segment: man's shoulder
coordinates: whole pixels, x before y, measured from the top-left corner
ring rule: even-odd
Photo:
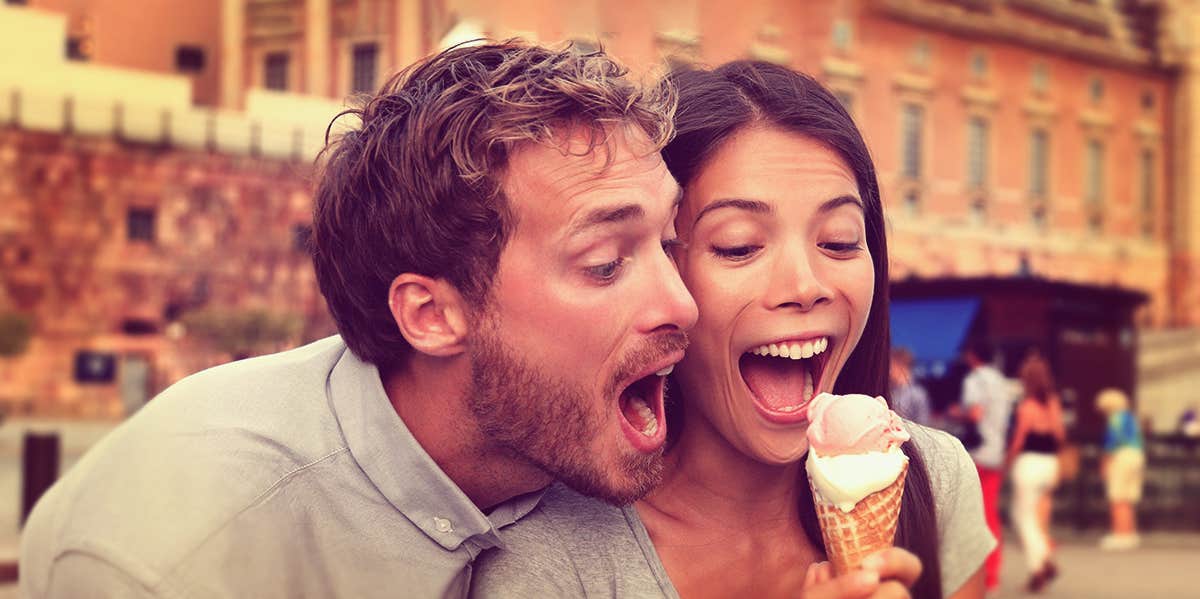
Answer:
[[[554,537],[564,544],[571,544],[584,537],[590,540],[598,537],[623,534],[628,528],[625,512],[621,508],[581,494],[560,483],[555,483],[548,488],[536,508],[505,532],[506,544],[511,536],[514,542],[535,541],[542,537]]]
[[[303,480],[304,473],[349,458],[336,419],[327,406],[324,381],[344,349],[339,340],[329,339],[296,350],[213,368],[189,377],[169,388],[97,444],[44,496],[31,516],[22,539],[22,575],[45,576],[57,557],[74,551],[96,555],[144,579],[166,572],[234,519],[282,487]]]

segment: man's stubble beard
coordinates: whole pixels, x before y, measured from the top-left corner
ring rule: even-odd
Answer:
[[[606,447],[602,442],[607,418],[617,417],[615,399],[606,395],[601,402],[596,402],[587,389],[552,375],[522,359],[518,352],[504,344],[503,336],[493,317],[484,315],[477,323],[471,358],[471,384],[465,399],[485,440],[515,458],[529,463],[578,492],[617,505],[626,505],[644,496],[661,482],[663,469],[662,450],[649,454],[622,452],[614,463],[607,463],[607,456],[595,446]],[[605,388],[616,388],[616,381],[611,381]],[[614,380],[623,375],[620,368]]]

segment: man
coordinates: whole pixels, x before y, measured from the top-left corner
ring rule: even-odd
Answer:
[[[931,413],[929,397],[924,387],[913,378],[912,367],[915,358],[907,348],[898,347],[891,350],[890,373],[891,405],[893,410],[901,416],[913,422],[926,426],[931,426]]]
[[[963,383],[961,403],[966,418],[977,426],[982,442],[969,452],[977,467],[982,488],[985,517],[998,544],[985,563],[986,577],[985,584],[989,592],[998,588],[1002,553],[1002,534],[999,510],[999,493],[1003,481],[1007,428],[1015,397],[1011,385],[992,364],[993,350],[985,341],[976,340],[963,351],[963,359],[970,370]]]
[[[612,502],[629,502],[656,484],[663,438],[662,379],[680,358],[697,312],[667,253],[680,191],[657,152],[671,133],[672,95],[665,89],[640,91],[607,56],[507,43],[450,49],[399,75],[357,113],[362,123],[327,149],[316,195],[313,251],[316,274],[341,335],[281,354],[230,364],[195,375],[172,387],[98,445],[38,504],[23,535],[21,589],[31,597],[119,596],[140,597],[464,596],[469,585],[472,561],[484,550],[502,545],[498,531],[526,514],[553,478]]]

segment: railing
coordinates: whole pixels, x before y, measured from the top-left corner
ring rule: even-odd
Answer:
[[[289,123],[281,119],[262,118],[241,113],[195,107],[173,108],[139,106],[134,102],[118,102],[108,103],[84,100],[68,95],[41,94],[11,87],[6,94],[0,96],[0,125],[30,130],[97,136],[110,136],[119,140],[206,151],[301,161],[311,161],[324,145],[325,122],[306,124]]]
[[[1150,436],[1146,442],[1147,466],[1142,500],[1137,506],[1139,527],[1144,530],[1200,530],[1200,439],[1174,434]],[[1100,464],[1103,453],[1102,446],[1091,443],[1080,446],[1080,462],[1078,476],[1060,485],[1055,494],[1053,522],[1057,525],[1072,527],[1081,530],[1107,530],[1110,522],[1109,509],[1104,481],[1100,473]],[[1012,503],[1007,496],[1001,503],[1005,518],[1011,519],[1009,512]],[[1011,496],[1011,479],[1006,487],[1006,495]]]

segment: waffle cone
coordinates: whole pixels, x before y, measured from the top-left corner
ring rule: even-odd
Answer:
[[[835,505],[823,502],[814,488],[814,501],[827,555],[838,576],[859,567],[865,558],[883,549],[893,546],[907,469],[907,462],[896,480],[889,486],[865,497],[849,512],[844,512]]]

